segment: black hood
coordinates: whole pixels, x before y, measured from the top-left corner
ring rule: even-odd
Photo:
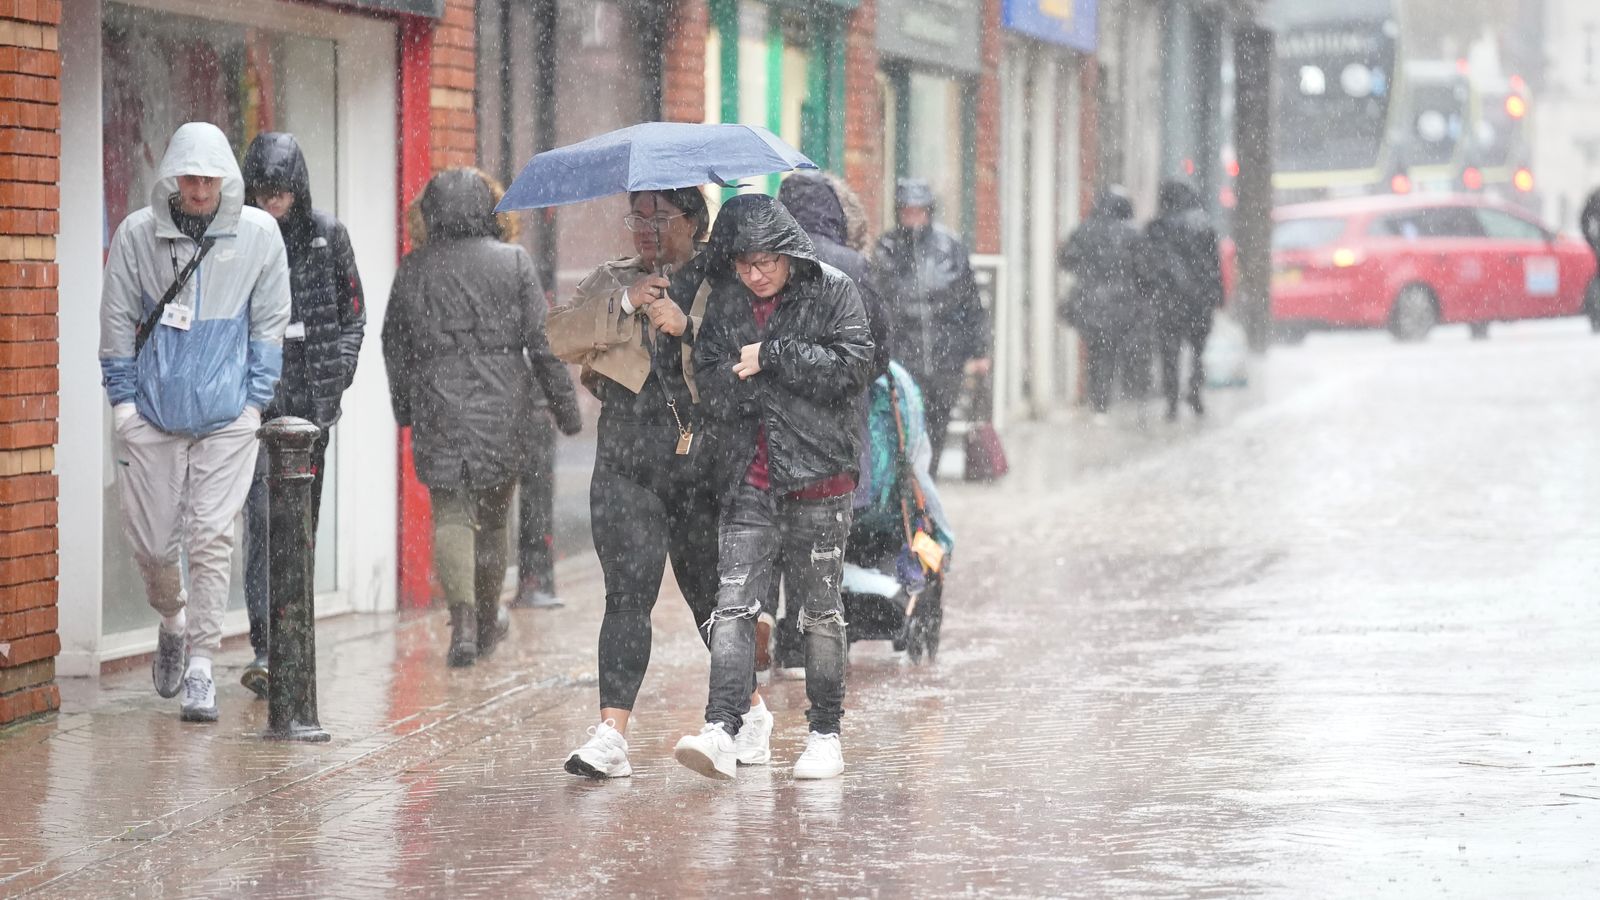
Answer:
[[[494,211],[497,201],[494,189],[477,170],[465,168],[455,168],[438,173],[429,182],[421,199],[420,209],[429,238],[498,237],[500,232]]]
[[[1203,206],[1199,194],[1189,184],[1175,180],[1166,180],[1161,183],[1158,189],[1158,215],[1164,217],[1177,215],[1193,210],[1200,210]]]
[[[1115,184],[1102,190],[1098,196],[1090,214],[1091,218],[1106,218],[1126,221],[1134,218],[1134,207],[1131,199],[1124,189]]]
[[[798,172],[784,179],[778,195],[779,200],[804,230],[840,245],[846,245],[848,241],[847,219],[842,203],[827,178],[820,173]]]
[[[245,154],[241,168],[245,189],[245,201],[253,206],[256,195],[266,189],[292,192],[295,196],[295,203],[288,216],[297,219],[309,219],[312,208],[308,168],[303,154],[293,134],[278,132],[266,132],[258,135],[250,144]]]
[[[801,262],[797,272],[814,273],[821,269],[813,242],[791,213],[775,198],[761,194],[741,194],[733,197],[723,204],[717,216],[706,250],[711,257],[708,263],[719,274],[732,275],[734,257],[748,252],[769,252],[789,256]]]

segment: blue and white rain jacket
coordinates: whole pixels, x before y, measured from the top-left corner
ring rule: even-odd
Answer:
[[[272,400],[282,367],[282,343],[292,307],[285,249],[277,222],[264,211],[244,205],[244,182],[227,138],[214,124],[189,122],[175,131],[159,169],[148,206],[129,215],[114,234],[104,275],[99,353],[108,399],[112,406],[133,401],[141,417],[163,432],[200,437],[237,420],[247,404],[263,411]],[[194,309],[189,331],[158,324],[136,360],[135,337],[140,323],[153,311],[177,274],[197,251],[196,243],[177,229],[168,206],[181,174],[222,177],[221,205],[206,234],[217,241],[174,301]]]

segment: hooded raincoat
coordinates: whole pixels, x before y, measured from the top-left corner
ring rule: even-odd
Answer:
[[[1133,221],[1132,199],[1120,191],[1106,190],[1098,197],[1090,214],[1061,249],[1059,260],[1060,266],[1075,277],[1064,317],[1070,324],[1091,336],[1091,340],[1118,339],[1132,328],[1140,316],[1139,268],[1144,254],[1142,236]]]
[[[843,203],[830,178],[825,173],[802,171],[785,178],[778,194],[779,199],[812,240],[818,260],[838,269],[851,278],[860,292],[868,317],[874,348],[871,377],[875,379],[887,372],[891,356],[891,325],[888,314],[871,282],[868,260],[849,245],[849,220]]]
[[[489,183],[476,170],[456,169],[434,176],[420,202],[428,243],[404,257],[395,278],[381,336],[396,422],[413,428],[413,457],[419,480],[431,488],[486,488],[515,481],[523,469],[528,424],[547,402],[559,428],[570,435],[582,428],[574,390],[564,365],[550,353],[545,332],[547,305],[531,259],[522,247],[502,241],[493,211],[496,199]]]
[[[308,419],[326,430],[339,419],[341,396],[354,378],[366,322],[364,295],[347,229],[331,214],[313,207],[308,168],[301,150],[292,135],[274,132],[260,134],[247,149],[242,167],[245,184],[251,192],[267,189],[294,193],[294,205],[279,223],[287,252],[292,298],[290,325],[286,334],[283,369],[276,397],[265,418],[286,414]]]
[[[236,421],[247,405],[264,411],[272,401],[282,366],[282,344],[292,305],[285,249],[277,222],[268,213],[244,206],[244,182],[225,134],[209,123],[188,123],[176,130],[158,170],[148,206],[129,215],[116,230],[109,249],[102,291],[100,357],[107,398],[114,407],[132,401],[143,419],[163,432],[199,438]],[[141,322],[155,309],[180,270],[196,253],[199,245],[176,226],[171,207],[180,174],[221,178],[221,201],[204,234],[216,242],[174,301],[193,309],[189,330],[158,324],[140,353],[135,351],[135,337]]]
[[[843,473],[859,474],[861,404],[872,366],[873,343],[860,293],[848,275],[820,262],[811,239],[776,199],[755,194],[732,197],[720,210],[706,253],[712,290],[695,346],[696,371],[703,408],[727,430],[720,483],[730,487],[742,481],[756,452],[758,428],[766,426],[770,487],[786,494]],[[766,327],[758,327],[752,307],[753,295],[734,272],[733,258],[746,252],[769,252],[791,257],[791,276]],[[745,344],[761,343],[759,374],[742,380],[732,371]]]

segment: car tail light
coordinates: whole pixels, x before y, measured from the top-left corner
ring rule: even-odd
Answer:
[[[1410,178],[1404,174],[1396,174],[1391,180],[1391,189],[1394,194],[1407,194],[1411,192],[1412,188],[1412,183]]]
[[[1350,268],[1360,263],[1361,257],[1357,251],[1349,248],[1339,248],[1334,251],[1331,257],[1331,260],[1335,268]]]
[[[1480,170],[1474,167],[1467,167],[1462,174],[1462,184],[1469,190],[1475,191],[1483,189],[1483,176]]]
[[[1528,168],[1520,168],[1515,173],[1513,177],[1513,183],[1517,190],[1525,193],[1530,192],[1534,189],[1535,181],[1533,174]]]

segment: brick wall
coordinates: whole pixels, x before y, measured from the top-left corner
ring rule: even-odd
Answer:
[[[430,100],[431,168],[436,171],[452,167],[477,165],[477,145],[475,103],[476,81],[475,0],[447,0],[445,14],[433,34],[431,57]]]
[[[706,86],[705,76],[707,35],[709,31],[709,3],[705,0],[676,0],[668,11],[663,46],[662,75],[662,119],[666,121],[699,123],[705,120]]]
[[[0,0],[0,291],[5,297],[0,309],[0,724],[59,708],[54,661],[61,645],[57,633],[57,478],[53,473],[58,411],[57,268],[54,261],[59,212],[59,57],[57,28],[62,10],[59,0]]]
[[[862,0],[860,6],[851,14],[846,32],[845,87],[846,104],[845,128],[844,175],[865,206],[872,231],[876,233],[882,220],[881,185],[884,156],[883,120],[876,75],[879,64],[876,36],[877,25],[876,0]]]
[[[976,197],[974,251],[983,254],[1001,253],[1001,199],[999,175],[1001,160],[1001,122],[1000,75],[1003,44],[1001,9],[1001,0],[984,0],[981,51],[983,68],[979,78],[977,93],[976,165],[975,180]]]

